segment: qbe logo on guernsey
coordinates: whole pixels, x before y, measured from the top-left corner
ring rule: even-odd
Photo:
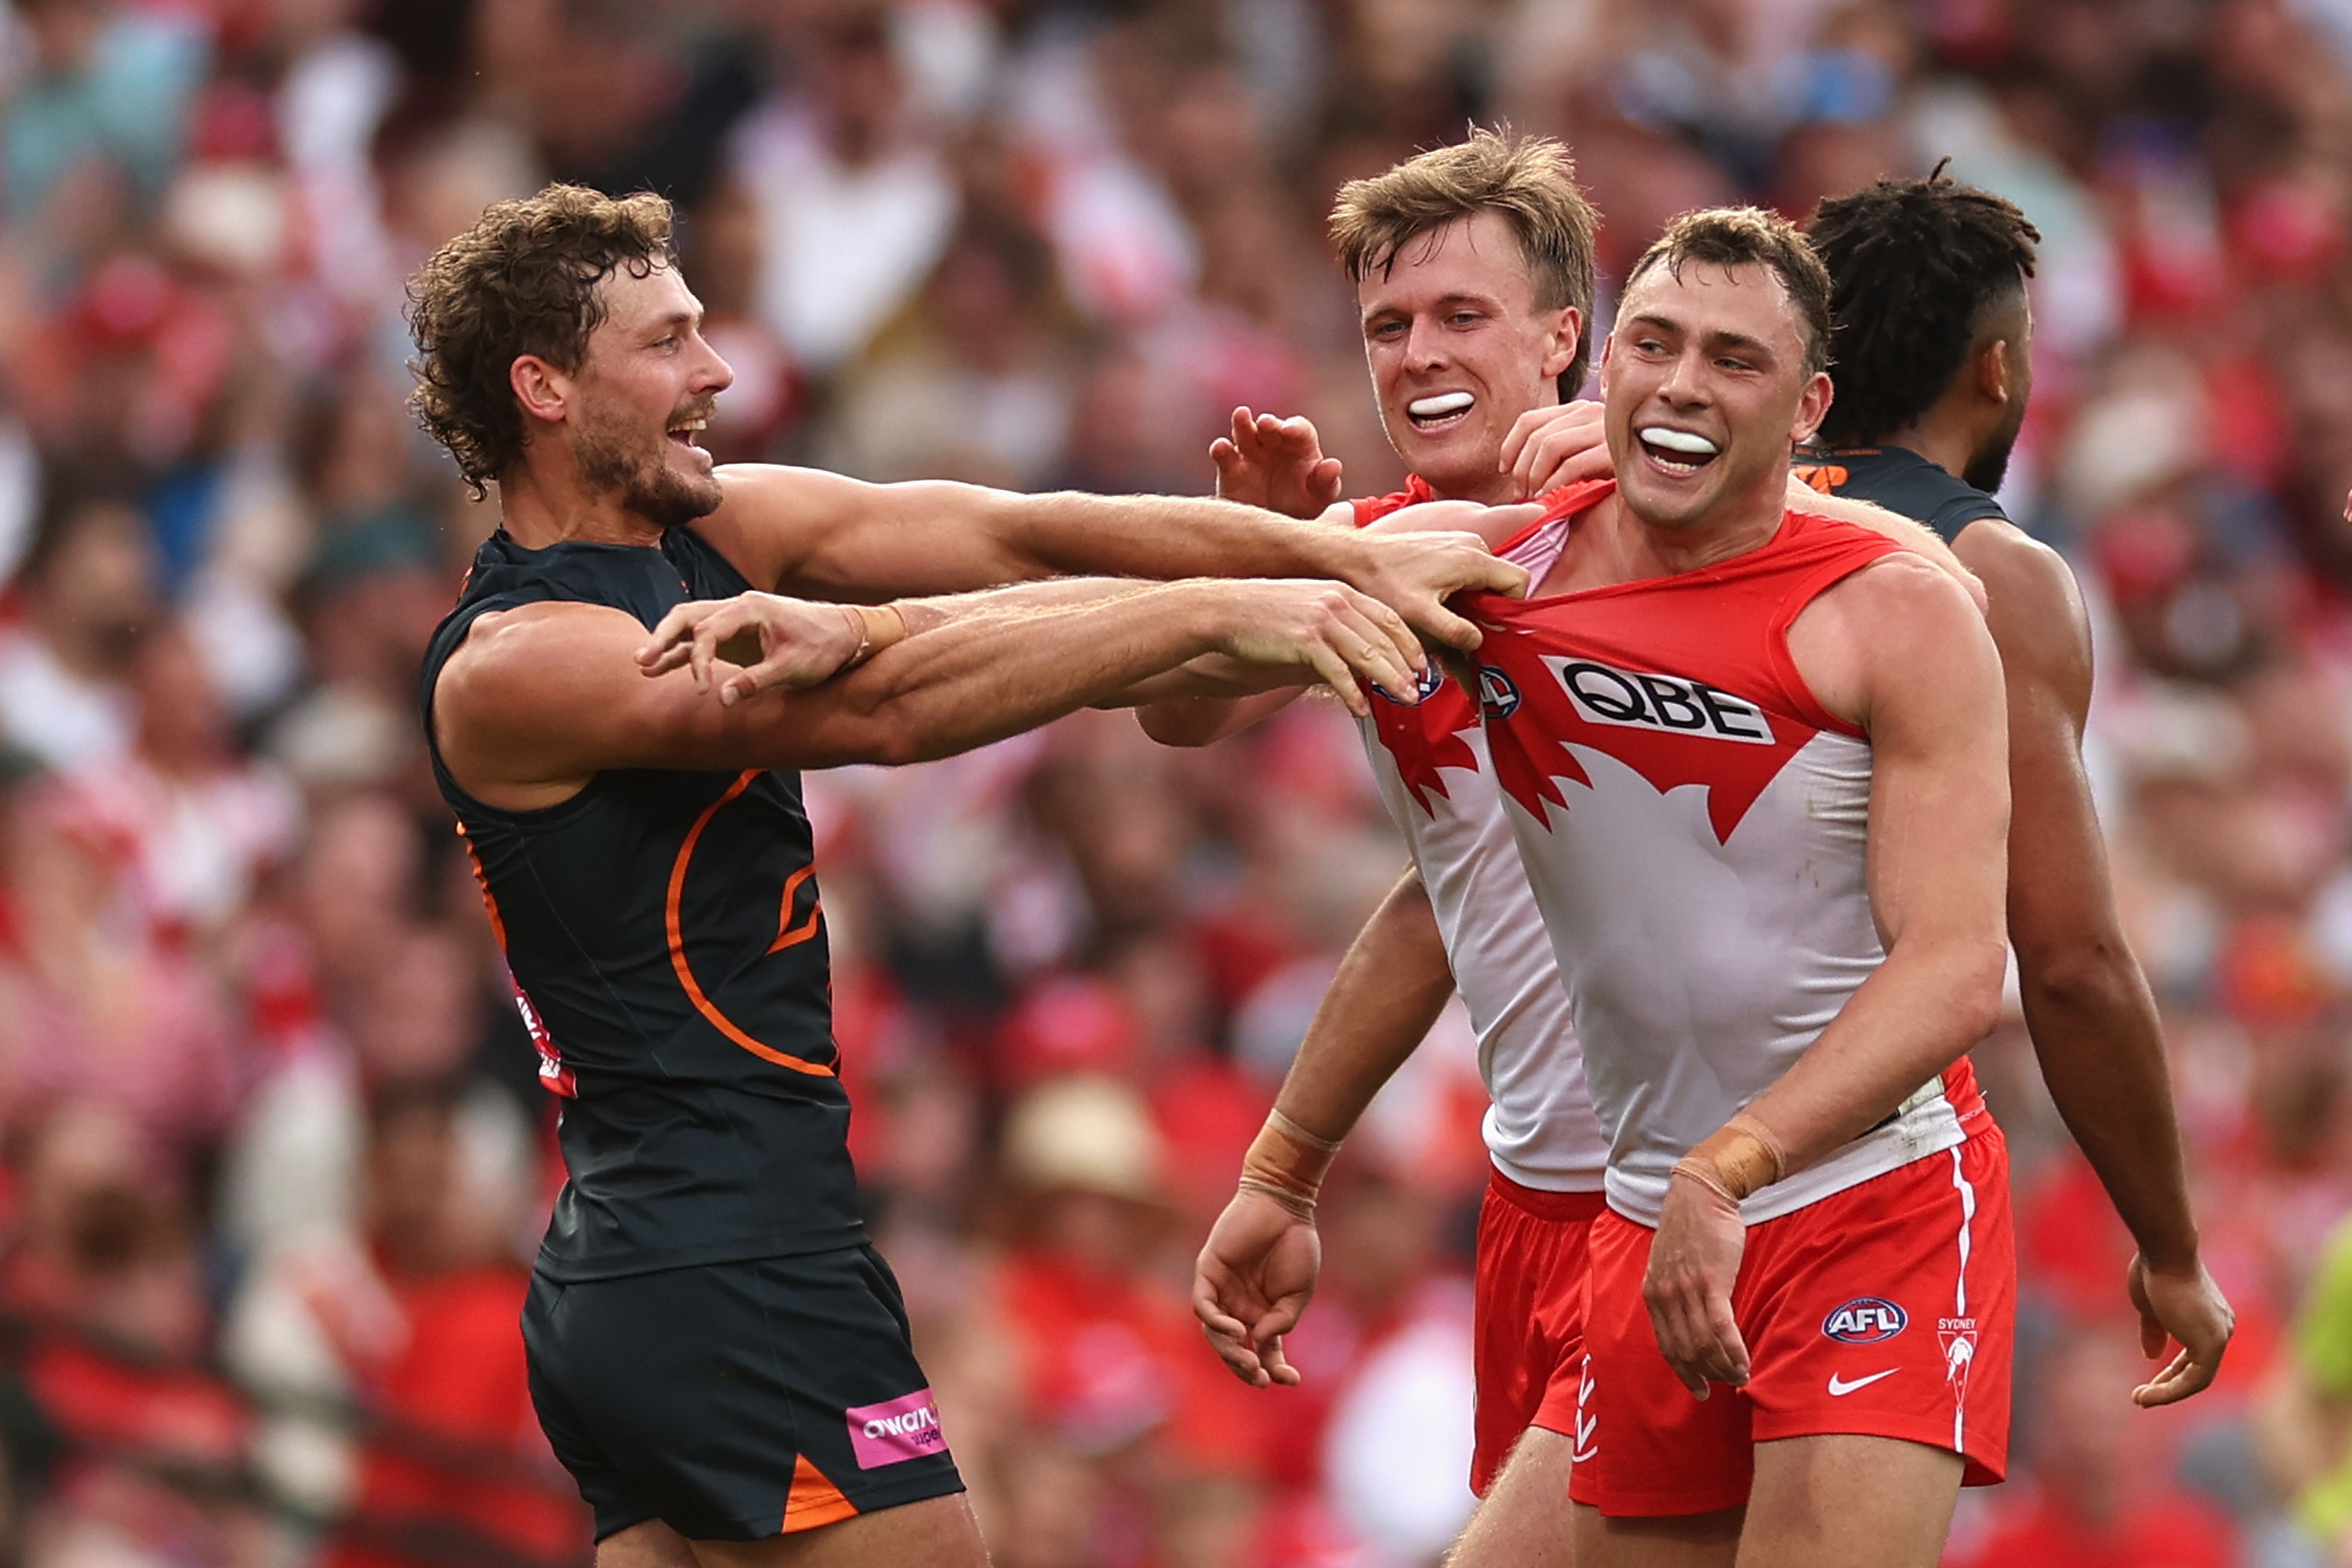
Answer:
[[[1825,1336],[1843,1343],[1864,1344],[1878,1342],[1897,1336],[1907,1326],[1907,1315],[1900,1305],[1882,1298],[1865,1297],[1851,1300],[1833,1310],[1823,1321],[1822,1331]]]
[[[1661,674],[1623,670],[1590,659],[1549,659],[1581,717],[1594,724],[1630,727],[1743,743],[1770,745],[1775,742],[1767,716],[1759,705],[1701,681]]]

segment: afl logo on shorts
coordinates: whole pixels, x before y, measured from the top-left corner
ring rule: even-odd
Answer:
[[[1822,1326],[1822,1333],[1832,1340],[1850,1344],[1866,1344],[1888,1340],[1900,1333],[1907,1324],[1907,1315],[1900,1306],[1884,1299],[1865,1297],[1850,1300],[1830,1312]]]
[[[1486,717],[1491,720],[1507,720],[1520,705],[1521,696],[1514,682],[1501,669],[1482,665],[1478,670],[1481,705]]]
[[[1426,702],[1443,688],[1445,678],[1444,670],[1434,659],[1422,672],[1416,683],[1414,698],[1416,702]],[[1374,694],[1381,700],[1401,706],[1405,705],[1401,700],[1391,696],[1383,689],[1375,685],[1371,689]]]

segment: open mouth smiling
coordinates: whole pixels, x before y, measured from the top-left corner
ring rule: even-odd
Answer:
[[[1411,424],[1417,432],[1427,434],[1450,428],[1465,420],[1475,403],[1475,395],[1465,390],[1454,390],[1419,397],[1408,403],[1406,410]]]
[[[695,443],[695,437],[707,429],[709,420],[707,414],[676,421],[667,428],[667,437],[672,442],[682,447],[698,450]]]
[[[1720,449],[1715,441],[1696,433],[1661,426],[1651,426],[1636,430],[1636,437],[1652,464],[1672,477],[1685,477],[1697,473],[1718,457]]]

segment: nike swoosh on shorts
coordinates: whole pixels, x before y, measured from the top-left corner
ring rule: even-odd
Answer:
[[[1839,1374],[1832,1374],[1828,1381],[1828,1390],[1832,1396],[1843,1396],[1894,1374],[1900,1368],[1892,1368],[1850,1381],[1843,1380]]]

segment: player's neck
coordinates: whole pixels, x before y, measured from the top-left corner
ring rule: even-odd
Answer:
[[[1770,485],[1741,497],[1728,498],[1704,519],[1669,526],[1654,524],[1640,517],[1630,505],[1617,509],[1631,556],[1651,569],[1641,575],[1669,575],[1698,570],[1761,548],[1778,533],[1785,510],[1787,474],[1785,465],[1769,472]]]
[[[1519,500],[1516,476],[1500,468],[1498,454],[1492,468],[1441,477],[1424,473],[1419,476],[1436,500],[1469,501],[1489,506],[1509,505]]]
[[[625,508],[615,492],[588,492],[569,474],[551,476],[536,472],[529,463],[500,484],[501,521],[509,534],[524,548],[535,550],[563,542],[588,542],[650,547],[660,544],[663,528]]]
[[[1932,409],[1927,416],[1918,422],[1883,439],[1878,445],[1907,450],[1939,467],[1957,479],[1966,474],[1976,445],[1972,434],[1937,417]]]

